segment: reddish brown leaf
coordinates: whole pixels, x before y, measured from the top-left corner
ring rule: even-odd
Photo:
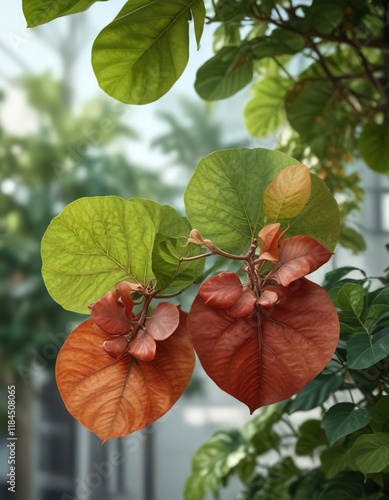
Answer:
[[[127,338],[122,336],[115,339],[104,341],[103,346],[105,350],[111,357],[116,358],[120,357],[126,351],[128,346],[128,342]]]
[[[151,317],[147,318],[145,326],[148,333],[157,341],[162,341],[169,337],[176,329],[179,323],[179,311],[178,307],[170,303],[165,302],[157,305],[157,306]]]
[[[147,362],[139,361],[128,353],[119,359],[112,359],[100,345],[108,338],[97,327],[91,319],[84,322],[69,335],[57,358],[56,371],[57,384],[68,411],[83,425],[98,435],[103,442],[111,438],[120,437],[148,426],[167,412],[183,393],[191,377],[194,366],[194,354],[192,344],[186,328],[186,314],[180,311],[180,324],[174,334],[164,341],[157,344],[156,356],[153,361]]]
[[[208,305],[219,308],[227,309],[233,306],[242,294],[243,290],[242,284],[238,276],[232,272],[223,272],[206,280],[199,288],[199,294]]]
[[[127,317],[130,318],[132,314],[132,310],[134,306],[134,303],[131,297],[131,293],[139,292],[143,289],[142,285],[131,283],[127,281],[123,281],[116,284],[115,288],[115,292],[118,299],[120,299],[125,306],[126,310]]]
[[[140,329],[136,337],[130,344],[127,351],[140,361],[150,361],[154,359],[156,354],[156,343],[154,339],[146,332]]]
[[[260,297],[257,300],[257,304],[262,306],[264,307],[268,307],[276,303],[278,299],[278,295],[274,291],[268,290],[264,290]]]
[[[278,247],[280,238],[281,238],[285,231],[281,232],[279,223],[274,223],[266,226],[262,228],[258,235],[258,236],[263,242],[260,255],[260,259],[275,262],[279,260],[279,252]]]
[[[337,345],[339,334],[339,325],[337,313],[325,290],[305,279],[301,279],[286,288],[278,285],[268,286],[267,290],[276,293],[280,301],[268,310],[261,308],[257,309],[257,314],[246,318],[234,318],[221,309],[216,309],[206,304],[200,294],[196,297],[188,317],[188,325],[195,349],[205,370],[221,389],[248,405],[251,412],[262,406],[286,399],[299,391],[324,368],[330,359]]]
[[[126,308],[124,304],[118,300],[115,292],[110,291],[104,295],[101,299],[91,306],[92,314],[92,318],[96,325],[104,332],[110,335],[118,335],[127,333],[130,331],[131,325],[126,314]]]
[[[282,286],[287,286],[292,282],[316,270],[328,261],[333,254],[319,242],[310,236],[298,235],[282,240],[280,244],[280,266],[271,274]]]
[[[254,311],[254,307],[257,299],[254,293],[248,287],[244,288],[244,289],[242,294],[232,307],[228,309],[229,314],[235,317],[246,317],[250,315]]]

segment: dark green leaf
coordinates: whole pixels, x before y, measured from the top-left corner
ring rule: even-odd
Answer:
[[[387,121],[383,124],[365,125],[361,134],[359,142],[360,153],[370,168],[380,173],[389,173],[389,121]]]
[[[389,328],[385,328],[385,329],[373,335],[369,335],[366,333],[356,333],[351,336],[347,343],[347,364],[349,368],[359,370],[368,368],[389,355]]]
[[[352,467],[354,470],[358,470],[363,474],[382,472],[389,464],[389,437],[388,433],[378,432],[377,433],[364,435],[357,438],[350,450],[350,458]]]
[[[188,21],[193,18],[197,43],[200,41],[205,17],[205,10],[203,0],[171,0],[167,2],[160,0],[155,1],[145,0],[129,0],[111,23],[101,31],[94,43],[92,54],[93,67],[100,85],[105,92],[120,101],[130,104],[143,104],[152,102],[158,99],[168,91],[181,75],[187,64],[189,55],[189,34]]]
[[[370,425],[373,431],[376,432],[386,430],[384,431],[389,431],[388,427],[389,419],[389,396],[383,396],[374,404],[372,418]]]
[[[361,269],[354,267],[348,266],[346,267],[342,267],[326,273],[324,282],[323,286],[328,290],[334,287],[339,281],[353,271],[357,271],[361,273],[366,278],[366,273]]]
[[[343,402],[345,403],[339,403],[331,407],[325,414],[322,421],[322,427],[325,431],[330,445],[331,446],[341,438],[368,425],[371,419],[372,413],[371,408],[358,408],[354,403]]]
[[[299,436],[296,443],[295,448],[296,455],[308,455],[312,454],[315,449],[322,446],[327,446],[327,441],[325,433],[321,427],[321,422],[318,420],[308,420],[301,425],[298,431]]]
[[[30,28],[47,23],[59,17],[74,14],[86,10],[97,1],[108,1],[106,0],[27,0],[23,0],[23,11],[27,22],[27,26]]]
[[[352,472],[343,472],[345,473],[339,474],[329,481],[325,483],[325,486],[322,495],[320,496],[320,500],[350,500],[365,499],[365,490],[362,476]]]
[[[326,477],[330,479],[334,477],[341,472],[348,470],[350,470],[349,457],[348,450],[339,444],[335,444],[332,448],[328,448],[321,453],[320,458],[323,471]]]
[[[344,15],[344,6],[339,5],[339,1],[331,1],[323,2],[320,0],[314,0],[312,6],[307,9],[305,19],[313,29],[320,33],[327,34],[331,33],[339,26],[343,19]]]
[[[363,312],[364,308],[364,304],[365,290],[361,285],[353,283],[347,283],[341,287],[337,297],[337,306],[344,311],[350,312],[354,314],[356,318],[360,318]]]
[[[267,57],[276,57],[282,55],[293,55],[303,50],[305,43],[304,37],[299,34],[293,33],[287,30],[279,29],[275,29],[267,36],[259,37],[254,39],[250,42],[253,57],[257,60]]]
[[[293,413],[299,411],[306,411],[322,405],[332,393],[336,391],[343,383],[343,376],[339,373],[328,376],[319,376],[311,382],[301,391],[300,391],[292,402],[290,408],[289,413]]]
[[[200,97],[205,100],[212,101],[224,99],[230,97],[250,83],[253,77],[253,63],[250,54],[245,52],[243,47],[223,47],[214,57],[209,60],[198,70],[195,84],[195,88]]]
[[[388,318],[389,309],[389,305],[383,304],[374,304],[367,309],[366,315],[363,322],[367,330],[371,332],[376,324]]]

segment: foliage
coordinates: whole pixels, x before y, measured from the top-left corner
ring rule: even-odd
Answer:
[[[216,54],[199,68],[194,86],[200,96],[208,102],[228,98],[252,82],[251,97],[244,110],[247,128],[254,137],[262,137],[274,134],[282,127],[282,133],[278,134],[277,147],[313,168],[325,180],[332,193],[342,192],[341,209],[341,244],[356,252],[365,250],[364,238],[345,221],[350,212],[359,208],[363,195],[358,172],[349,166],[351,159],[361,156],[370,168],[381,173],[389,173],[386,137],[389,129],[388,82],[388,59],[384,56],[389,44],[386,3],[370,0],[334,1],[314,0],[300,4],[290,0],[216,0],[206,16],[204,0],[190,0],[169,2],[141,0],[128,0],[115,19],[104,28],[95,41],[92,52],[92,61],[99,84],[108,94],[125,103],[142,104],[157,100],[170,89],[183,72],[188,60],[189,33],[188,21],[194,24],[195,43],[199,46],[204,24],[215,25],[213,48]],[[78,12],[94,5],[94,1],[67,0],[61,8],[43,5],[38,7],[29,0],[23,0],[24,11],[29,26],[36,26],[60,16]]]
[[[216,497],[232,476],[237,476],[245,486],[240,499],[262,499],[283,498],[287,500],[345,498],[388,499],[389,438],[388,351],[385,342],[377,353],[375,338],[389,338],[389,285],[387,280],[367,278],[365,274],[359,279],[354,277],[359,270],[352,268],[341,268],[326,274],[326,287],[337,309],[341,330],[339,343],[334,356],[322,372],[295,397],[265,408],[239,429],[219,431],[197,450],[193,458],[192,472],[186,483],[185,499],[202,500],[209,491]],[[316,408],[314,418],[295,419],[293,414],[297,411],[306,411]],[[320,459],[320,467],[306,469],[306,462],[300,462],[300,457],[310,457],[315,464]],[[279,452],[278,462],[270,466],[266,454],[271,450]],[[361,337],[367,340],[366,344],[354,340]],[[364,360],[355,366],[355,359]],[[220,445],[229,442],[229,447]],[[240,470],[248,471],[246,476]]]
[[[143,199],[126,200],[114,196],[82,198],[68,205],[51,223],[42,240],[43,278],[52,297],[68,310],[85,313],[90,309],[92,316],[72,332],[58,355],[56,373],[60,392],[70,413],[104,441],[145,427],[169,410],[189,382],[194,366],[194,347],[206,372],[224,390],[246,404],[251,412],[260,407],[289,397],[299,391],[319,373],[331,358],[338,342],[339,326],[336,312],[325,290],[303,277],[329,261],[339,233],[339,213],[335,202],[322,181],[293,159],[275,151],[237,149],[213,153],[200,162],[185,192],[187,219],[181,217],[173,208]],[[244,281],[234,272],[223,272],[205,280],[204,259],[212,255],[241,262]],[[203,282],[188,315],[165,300],[181,293],[195,281]],[[323,203],[328,207],[324,216],[320,209]],[[162,300],[155,308],[154,300]]]

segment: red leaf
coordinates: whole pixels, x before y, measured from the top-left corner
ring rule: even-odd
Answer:
[[[316,270],[328,261],[333,254],[319,242],[310,236],[298,235],[282,240],[280,244],[280,266],[271,274],[282,286],[287,286],[292,282]]]
[[[250,315],[254,311],[254,307],[257,300],[257,298],[253,291],[247,287],[244,289],[242,294],[232,307],[228,309],[229,314],[235,317],[245,317]]]
[[[110,291],[104,295],[101,299],[91,306],[92,314],[92,318],[96,325],[104,332],[110,335],[118,335],[127,333],[130,331],[131,325],[127,317],[125,305],[121,302],[119,302],[115,292]]]
[[[127,351],[139,360],[144,361],[150,361],[154,359],[156,354],[156,343],[154,339],[146,332],[140,329],[136,337],[130,344]]]
[[[264,307],[268,307],[274,304],[278,301],[278,294],[273,291],[268,290],[264,290],[260,297],[257,300],[257,304],[262,306]]]
[[[115,287],[115,291],[117,298],[121,300],[125,306],[126,310],[127,318],[131,318],[132,314],[132,310],[134,306],[134,303],[131,297],[131,293],[139,292],[143,289],[142,285],[136,284],[131,283],[127,281],[124,281],[117,283]]]
[[[62,397],[68,410],[80,423],[99,436],[103,442],[112,438],[120,437],[148,426],[167,412],[183,393],[193,372],[195,358],[191,341],[186,328],[186,314],[180,311],[180,324],[174,334],[166,340],[158,344],[155,359],[149,362],[141,362],[127,353],[119,359],[112,359],[101,346],[107,337],[97,327],[91,319],[84,322],[69,335],[57,358],[56,371],[57,383]]]
[[[274,223],[266,226],[262,228],[258,235],[258,236],[263,242],[260,255],[260,259],[275,262],[279,260],[279,252],[278,247],[280,239],[285,232],[286,231],[281,232],[279,231],[280,223]]]
[[[330,359],[337,345],[339,334],[339,325],[337,313],[325,290],[303,278],[286,288],[277,285],[269,286],[267,290],[277,293],[280,301],[269,310],[257,308],[257,313],[248,318],[233,318],[224,310],[214,308],[206,304],[200,294],[196,297],[188,317],[188,325],[195,349],[206,372],[216,383],[222,389],[247,405],[251,412],[262,406],[270,404],[286,399],[299,391],[318,374],[322,371]]]
[[[242,294],[243,290],[242,284],[238,276],[232,272],[223,272],[206,280],[199,288],[199,294],[208,305],[219,308],[227,309],[233,306]]]
[[[165,302],[158,304],[151,317],[147,318],[145,324],[146,330],[156,341],[162,341],[169,337],[176,329],[179,323],[179,311],[178,307],[170,303]]]
[[[110,340],[103,342],[103,346],[105,350],[111,357],[116,358],[120,357],[126,350],[128,346],[128,342],[127,338],[122,336],[115,339]]]

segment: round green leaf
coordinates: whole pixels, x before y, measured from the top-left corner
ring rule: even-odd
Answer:
[[[226,251],[238,253],[249,246],[252,239],[257,237],[259,231],[265,224],[265,216],[262,203],[264,190],[285,167],[298,163],[296,160],[280,152],[263,149],[233,149],[214,153],[202,159],[188,185],[185,195],[186,212],[192,227],[198,229],[204,237],[212,240],[214,244]],[[339,212],[337,204],[325,185],[317,176],[311,175],[311,195],[306,206],[296,219],[277,220],[289,226],[287,236],[302,234],[310,235],[331,250],[335,247],[339,233]]]
[[[39,1],[33,0],[23,0],[23,11],[27,22],[27,26],[30,28],[47,23],[59,17],[77,13],[87,9],[97,1],[108,1],[106,0],[40,0]]]
[[[205,15],[204,0],[171,0],[167,2],[163,0],[129,0],[112,23],[102,30],[95,41],[92,53],[92,62],[96,76],[102,89],[117,100],[130,104],[143,104],[152,102],[158,99],[168,91],[181,75],[187,65],[189,54],[189,32],[188,21],[193,18],[195,26],[195,33],[198,44],[201,37]]]
[[[388,433],[378,432],[377,433],[364,435],[357,438],[350,450],[350,456],[352,468],[355,470],[359,470],[362,474],[376,473],[382,471],[389,466],[389,437]]]
[[[241,47],[223,47],[214,57],[209,60],[198,70],[195,84],[195,88],[200,97],[209,101],[219,100],[227,98],[235,94],[245,86],[250,83],[253,77],[253,63],[251,57],[243,52]]]
[[[331,446],[341,438],[368,425],[372,416],[371,408],[365,408],[361,409],[352,403],[344,402],[346,403],[339,403],[330,408],[325,414],[322,421],[322,427],[325,431],[330,445]]]
[[[42,258],[43,264],[42,273],[47,288],[52,297],[66,309],[76,312],[84,313],[88,312],[88,305],[98,300],[118,282],[124,280],[144,284],[155,278],[152,269],[152,253],[155,235],[154,226],[144,207],[134,202],[129,202],[114,196],[82,198],[68,205],[50,224],[42,240]]]
[[[383,124],[365,125],[360,136],[359,145],[361,155],[371,169],[380,173],[389,173],[389,121],[385,121]]]
[[[275,132],[282,125],[285,120],[284,101],[285,95],[289,87],[289,81],[278,77],[267,77],[262,79],[253,86],[252,91],[252,97],[245,107],[244,112],[245,124],[250,134],[255,137],[265,137]]]

